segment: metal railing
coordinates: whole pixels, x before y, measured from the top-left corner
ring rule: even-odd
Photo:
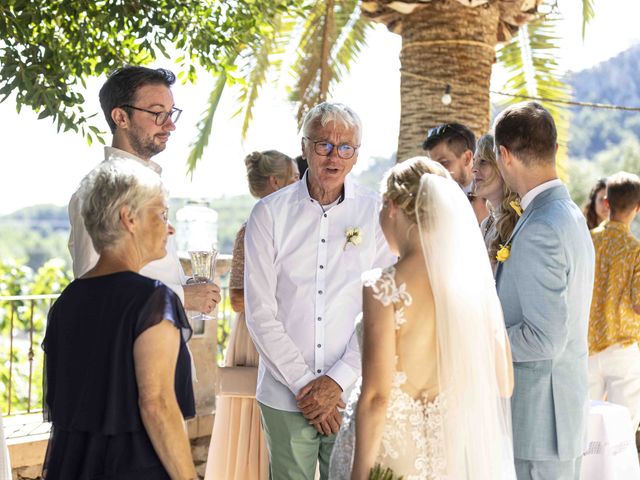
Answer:
[[[48,295],[24,295],[0,297],[0,326],[2,333],[0,340],[0,375],[2,379],[0,395],[2,412],[4,416],[42,412],[42,368],[44,355],[41,346],[45,330],[47,314],[53,302],[60,294],[50,294]]]
[[[41,347],[45,332],[47,315],[55,299],[59,298],[59,294],[36,295],[0,296],[0,410],[4,417],[42,412],[43,408],[43,391],[42,386],[44,353]],[[222,298],[218,310],[217,333],[218,363],[221,363],[225,352],[234,315],[229,303],[228,273],[220,278]],[[194,333],[199,333],[195,324]]]

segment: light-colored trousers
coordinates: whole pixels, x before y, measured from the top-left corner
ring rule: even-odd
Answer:
[[[606,401],[624,406],[629,410],[632,421],[633,432],[636,432],[640,423],[640,351],[637,342],[625,347],[619,344],[613,345],[604,350],[589,357],[589,386],[590,398],[594,400],[604,400],[606,394]]]
[[[316,471],[316,465],[319,461],[321,480],[328,480],[329,461],[336,435],[325,436],[316,431],[307,421],[301,413],[277,410],[258,402],[261,412],[264,433],[267,441],[270,461],[270,480],[314,480]]]

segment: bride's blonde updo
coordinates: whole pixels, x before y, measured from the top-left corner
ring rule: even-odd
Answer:
[[[420,185],[421,177],[426,173],[438,175],[446,178],[450,177],[448,171],[440,164],[426,157],[418,156],[401,162],[392,167],[386,174],[382,184],[383,190],[383,202],[392,201],[406,216],[412,223],[417,223],[416,210],[416,199]]]
[[[269,182],[269,177],[273,176],[283,181],[291,177],[293,172],[293,160],[288,156],[276,150],[269,150],[261,152],[256,151],[246,156],[244,161],[247,171],[247,175],[250,191],[253,196],[257,198],[261,198],[265,195]]]

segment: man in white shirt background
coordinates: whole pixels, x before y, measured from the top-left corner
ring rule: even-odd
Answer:
[[[166,69],[153,69],[137,66],[125,66],[112,74],[100,90],[100,102],[106,119],[113,134],[112,147],[105,147],[105,159],[122,158],[141,163],[160,175],[162,168],[150,158],[164,150],[181,112],[175,107],[171,87],[175,82],[175,75]],[[139,272],[143,275],[161,281],[178,294],[187,310],[210,312],[220,300],[219,287],[214,284],[193,284],[185,285],[186,279],[178,258],[174,238],[170,236],[167,246],[167,254],[164,258],[149,263]],[[71,225],[69,248],[72,258],[74,277],[79,278],[94,266],[98,257],[84,225],[81,214],[81,200],[76,190],[69,203],[69,217]]]
[[[313,479],[318,460],[322,479],[327,478],[330,454],[342,419],[338,408],[343,407],[351,388],[360,374],[360,355],[355,332],[355,320],[362,308],[361,274],[367,270],[390,265],[394,261],[378,223],[379,195],[354,183],[348,175],[357,160],[361,136],[361,123],[354,111],[342,104],[323,103],[313,108],[304,119],[302,130],[302,152],[310,167],[301,180],[262,199],[255,205],[247,224],[245,243],[245,308],[247,325],[260,355],[257,393],[270,455],[271,478]]]

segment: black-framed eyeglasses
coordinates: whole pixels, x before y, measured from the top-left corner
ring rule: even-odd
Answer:
[[[159,126],[163,126],[170,117],[171,119],[172,123],[176,123],[180,117],[182,110],[174,107],[169,112],[165,111],[156,112],[126,104],[119,106],[119,108],[127,108],[144,112],[151,114],[155,116],[155,124]]]
[[[333,150],[336,146],[336,145],[326,141],[315,141],[310,138],[305,136],[304,138],[308,140],[314,144],[314,150],[316,154],[323,156],[329,156]],[[360,145],[352,145],[345,143],[337,146],[336,150],[339,158],[346,159],[351,159],[355,154]]]

